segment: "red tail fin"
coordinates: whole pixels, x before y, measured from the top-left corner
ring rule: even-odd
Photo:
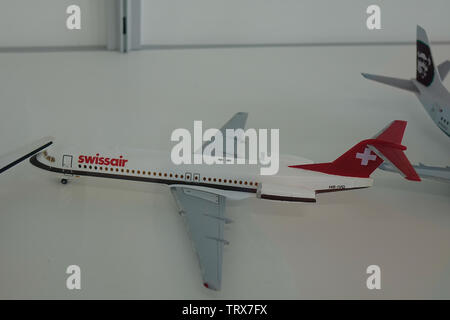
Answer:
[[[420,181],[419,177],[410,163],[403,151],[407,148],[400,144],[402,140],[407,121],[394,121],[373,138],[361,141],[341,156],[334,161],[329,163],[324,163],[301,165],[295,165],[289,167],[314,171],[341,176],[368,178],[373,171],[384,161],[390,161],[408,180]]]

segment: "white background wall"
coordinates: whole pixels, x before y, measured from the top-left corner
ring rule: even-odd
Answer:
[[[415,24],[423,24],[432,35],[434,40],[450,40],[450,20],[448,16],[450,9],[450,0],[399,0],[391,1],[369,0],[193,0],[142,0],[142,31],[141,35],[143,44],[206,44],[229,43],[286,43],[369,41],[415,41]],[[380,4],[383,30],[369,32],[366,27],[366,8],[371,4]]]
[[[450,2],[446,0],[433,0],[429,1],[409,0],[384,1],[378,0],[282,0],[142,0],[142,26],[141,39],[143,45],[172,44],[215,44],[343,42],[392,41],[413,41],[416,23],[422,24],[433,36],[434,41],[450,40],[450,21],[446,15],[450,10]],[[2,0],[0,7],[0,47],[17,46],[60,46],[105,45],[107,28],[106,16],[108,0],[42,0],[38,1],[22,0]],[[82,12],[82,29],[78,31],[68,31],[65,26],[66,15],[65,10],[70,3],[80,5]],[[365,11],[369,4],[380,4],[382,11],[382,31],[368,31],[365,24],[367,15]]]
[[[286,203],[252,199],[227,203],[227,216],[235,222],[226,226],[224,237],[231,242],[224,250],[222,292],[213,292],[202,287],[199,267],[186,229],[166,186],[120,181],[109,184],[104,180],[78,179],[65,186],[59,184],[58,177],[25,162],[0,175],[0,298],[176,298],[180,299],[243,298],[450,298],[450,185],[431,181],[411,182],[397,174],[378,170],[374,172],[374,187],[367,189],[318,195],[316,204]],[[192,128],[194,120],[204,120],[205,127],[221,127],[235,111],[249,111],[248,128],[280,128],[280,152],[301,156],[320,162],[333,160],[357,142],[372,136],[394,119],[408,120],[403,143],[412,162],[441,166],[450,165],[450,139],[433,124],[414,95],[363,79],[359,72],[364,71],[408,78],[414,76],[415,46],[397,46],[261,48],[216,50],[142,50],[125,55],[112,52],[16,53],[0,54],[0,90],[1,104],[0,131],[0,155],[41,136],[54,135],[58,145],[88,147],[130,147],[171,151],[170,135],[175,128]],[[65,289],[66,269],[71,263],[82,267],[82,289],[76,292]],[[366,286],[366,267],[377,263],[382,269],[382,291],[368,290]],[[439,62],[450,57],[450,45],[433,46],[435,60]]]
[[[47,46],[65,46],[106,45],[106,20],[105,9],[107,0],[41,0],[37,1],[27,0],[2,0],[0,4],[0,47]],[[79,5],[81,9],[82,29],[77,31],[67,30],[66,25],[67,14],[65,9],[72,4]]]
[[[450,298],[450,185],[431,181],[409,182],[397,174],[376,170],[374,186],[369,189],[319,195],[317,204],[280,203],[255,199],[227,203],[227,214],[234,222],[225,230],[225,238],[231,242],[224,252],[222,292],[212,292],[202,287],[199,267],[185,227],[166,186],[118,181],[109,186],[103,181],[79,179],[63,187],[56,177],[25,162],[0,176],[0,298],[248,298]],[[309,158],[321,162],[333,160],[358,141],[370,137],[394,119],[408,120],[404,141],[410,161],[439,166],[449,165],[449,138],[433,124],[414,95],[365,80],[359,73],[363,71],[408,78],[414,76],[415,50],[413,45],[395,46],[263,48],[218,50],[168,50],[138,51],[125,55],[112,52],[0,53],[0,149],[3,154],[40,136],[53,135],[59,145],[112,146],[170,150],[170,134],[176,128],[191,128],[194,120],[204,120],[205,126],[218,128],[236,111],[249,111],[248,127],[280,129],[280,151]],[[210,23],[182,29],[160,11],[151,12],[160,19],[151,32],[168,32],[155,42],[181,40],[191,43],[199,41],[236,42],[232,35],[246,34],[244,24],[249,15],[228,26],[234,33],[225,35],[225,10],[215,12],[223,37],[214,36],[211,18],[204,14],[197,19],[210,19]],[[8,35],[9,45],[68,43],[61,30],[52,30],[50,21],[42,21],[41,40],[35,38],[29,29],[0,28],[1,35]],[[447,2],[434,1],[442,6],[429,5],[426,24],[432,40],[444,39],[448,29]],[[338,34],[332,24],[299,29],[297,15],[285,10],[283,24],[294,26],[283,30],[321,33],[323,42]],[[414,23],[401,18],[407,15],[417,17],[421,15],[419,2],[408,1],[413,8],[406,10],[397,2],[396,16],[384,16],[403,25],[399,29],[414,40]],[[82,269],[82,290],[74,292],[65,289],[66,267],[77,263]],[[377,263],[382,269],[382,291],[366,289],[366,266]],[[450,58],[450,45],[432,46],[436,63]],[[8,16],[2,9],[0,22],[17,23],[21,12],[13,1],[7,1],[8,6],[18,9]],[[323,20],[321,10],[300,16],[311,24]],[[261,5],[267,18],[282,15]],[[195,13],[186,6],[178,11],[181,16]],[[79,39],[80,43],[94,43],[99,37]],[[260,22],[265,29],[265,20],[252,20],[253,30]],[[263,41],[268,32],[262,32],[255,41]],[[176,38],[177,30],[183,30],[185,37]],[[39,13],[55,9],[48,5]],[[193,37],[198,30],[203,37]],[[347,3],[345,10],[354,10]]]

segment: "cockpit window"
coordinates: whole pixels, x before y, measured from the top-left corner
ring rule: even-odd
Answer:
[[[44,158],[48,161],[53,163],[54,161],[55,163],[55,157],[49,155],[47,151],[45,149],[42,154],[43,154]]]

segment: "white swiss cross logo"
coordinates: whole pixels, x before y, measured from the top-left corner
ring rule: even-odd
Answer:
[[[371,153],[370,149],[366,147],[363,153],[356,153],[356,157],[357,159],[361,159],[361,165],[363,166],[367,166],[369,161],[375,161],[377,157],[376,156],[375,154],[371,154]]]

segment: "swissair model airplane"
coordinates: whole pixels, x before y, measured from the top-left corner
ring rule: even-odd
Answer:
[[[435,67],[426,31],[421,27],[417,25],[417,33],[416,56],[417,60],[416,71],[416,78],[409,80],[376,75],[363,73],[362,74],[365,78],[412,92],[416,95],[435,124],[450,138],[450,94],[447,89],[443,86],[442,82],[447,75],[450,69],[450,61],[448,60]]]
[[[170,152],[137,152],[122,150],[121,152],[96,149],[92,151],[83,149],[51,147],[33,156],[29,161],[36,167],[58,174],[65,185],[70,178],[82,176],[164,184],[168,186],[188,227],[192,241],[196,251],[201,269],[204,287],[218,291],[221,287],[222,255],[223,246],[228,243],[224,238],[224,224],[231,222],[225,215],[226,200],[236,200],[252,197],[272,200],[302,202],[316,202],[316,195],[320,193],[364,188],[372,186],[373,181],[369,175],[384,161],[389,161],[409,180],[421,181],[403,152],[406,148],[401,143],[407,122],[396,120],[372,139],[363,140],[332,162],[314,164],[310,161],[302,158],[283,158],[279,161],[281,167],[276,175],[260,175],[260,165],[217,164],[213,165],[173,164],[170,157]],[[220,130],[224,135],[226,129],[244,129],[247,117],[247,113],[238,113]]]

